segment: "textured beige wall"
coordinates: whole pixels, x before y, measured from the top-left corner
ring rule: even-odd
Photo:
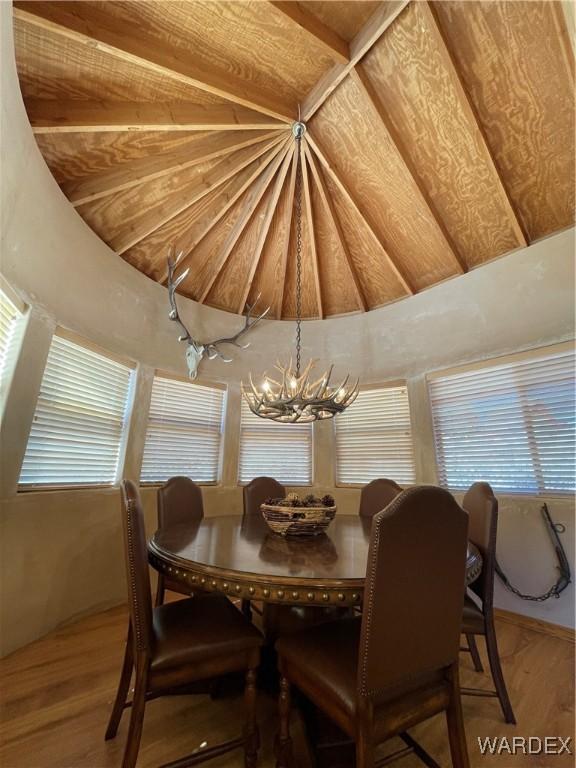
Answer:
[[[0,623],[1,653],[7,653],[74,616],[125,600],[125,591],[117,489],[16,494],[17,478],[53,328],[58,324],[138,363],[136,395],[124,465],[124,476],[138,477],[153,368],[184,374],[183,350],[167,317],[165,289],[143,276],[109,250],[86,226],[60,192],[39,153],[22,105],[13,58],[10,4],[0,2],[2,95],[1,270],[11,286],[33,309],[23,333],[20,358],[13,373],[0,435],[2,468],[0,483]],[[374,312],[303,325],[305,352],[360,376],[365,383],[406,378],[410,394],[418,482],[434,483],[436,475],[425,373],[448,366],[573,338],[573,272],[574,230],[567,231],[409,299]],[[205,489],[206,514],[241,513],[241,490],[236,484],[240,403],[239,380],[250,370],[259,371],[294,341],[292,323],[264,322],[252,335],[252,347],[227,365],[217,361],[204,367],[201,380],[220,380],[229,386],[221,485]],[[540,499],[502,499],[500,557],[512,576],[526,589],[543,590],[555,576],[553,556],[539,517]],[[334,457],[332,423],[322,423],[315,430],[315,489],[334,492],[342,514],[356,512],[358,490],[334,488]],[[240,323],[237,317],[182,300],[182,314],[201,339],[225,334]],[[497,602],[505,608],[573,626],[573,590],[561,599],[541,605],[521,602],[499,589]],[[574,540],[574,504],[552,499],[551,513],[568,526],[567,540]],[[151,531],[155,514],[155,491],[144,489],[144,500]]]

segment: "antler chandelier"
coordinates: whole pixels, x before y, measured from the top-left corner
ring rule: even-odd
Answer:
[[[294,368],[292,358],[286,366],[277,361],[274,367],[280,375],[276,379],[264,372],[261,386],[256,388],[251,373],[249,378],[250,386],[241,385],[243,395],[252,412],[259,417],[283,423],[310,422],[320,419],[332,418],[343,411],[354,402],[358,394],[359,384],[358,379],[353,386],[348,386],[349,374],[339,386],[330,385],[333,365],[318,379],[312,380],[312,370],[315,364],[312,360],[301,371],[301,301],[302,253],[302,158],[301,144],[306,128],[305,124],[299,121],[293,124],[292,129],[297,147],[296,206],[296,244],[297,266],[296,297],[296,363]]]

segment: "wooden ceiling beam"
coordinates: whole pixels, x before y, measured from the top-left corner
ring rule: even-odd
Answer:
[[[111,247],[120,255],[199,200],[215,188],[223,184],[244,168],[263,155],[269,153],[271,158],[278,150],[278,144],[287,140],[282,138],[276,138],[270,141],[245,150],[241,150],[234,156],[225,158],[219,162],[207,173],[199,178],[191,191],[186,194],[184,200],[179,193],[171,204],[162,203],[148,211],[144,211],[142,216],[137,219],[137,223],[129,222],[121,233],[115,237]]]
[[[297,25],[312,38],[326,49],[327,53],[341,62],[347,63],[350,58],[350,53],[348,43],[310,11],[301,3],[293,0],[283,1],[269,0],[271,5]]]
[[[16,0],[13,11],[15,18],[22,22],[89,48],[95,48],[119,60],[173,79],[218,97],[286,122],[291,122],[294,117],[294,105],[284,103],[273,95],[264,96],[255,84],[202,64],[193,54],[185,57],[174,53],[173,49],[156,39],[143,36],[139,30],[137,35],[133,24],[118,18],[112,19],[92,4],[84,3],[80,15],[66,8],[67,3],[59,4],[49,2]]]
[[[297,171],[297,162],[298,158],[296,145],[292,156],[292,163],[288,189],[288,199],[287,203],[288,211],[288,221],[286,227],[286,237],[282,247],[281,255],[279,264],[282,290],[279,293],[276,305],[273,309],[275,318],[282,319],[286,282],[288,259],[291,235],[292,220],[294,203],[295,186]]]
[[[287,139],[276,151],[269,163],[261,174],[259,179],[254,182],[246,197],[240,217],[237,221],[228,235],[222,249],[218,255],[214,270],[198,296],[198,302],[203,303],[206,299],[227,261],[232,251],[245,229],[283,160],[290,149],[289,143],[292,139]]]
[[[403,142],[389,119],[377,94],[364,69],[359,64],[352,73],[353,78],[382,124],[383,129],[387,132],[407,172],[417,187],[425,207],[427,208],[442,234],[446,243],[448,253],[460,274],[466,273],[468,269],[465,260],[459,252],[455,243],[433,201],[430,197],[406,151]]]
[[[136,131],[222,131],[286,129],[286,123],[272,119],[267,116],[238,105],[208,105],[185,102],[165,103],[152,102],[146,103],[126,103],[99,101],[26,98],[26,109],[34,134],[89,133]]]
[[[337,63],[322,77],[305,98],[302,107],[302,120],[308,121],[323,104],[344,78],[348,76],[355,66],[372,47],[410,2],[410,0],[391,0],[382,3],[350,43],[350,57],[347,63]]]
[[[331,179],[363,222],[370,236],[383,253],[388,264],[407,293],[411,295],[416,292],[405,272],[394,260],[390,255],[387,249],[377,233],[375,228],[369,219],[366,213],[360,209],[349,189],[336,172],[325,155],[321,150],[308,130],[306,134],[307,140],[314,153]]]
[[[311,185],[305,155],[303,151],[303,147],[306,140],[302,141],[300,162],[302,173],[302,184],[304,195],[305,210],[307,219],[307,230],[308,238],[312,255],[312,262],[313,274],[318,312],[318,317],[323,320],[324,314],[318,260],[312,203]]]
[[[273,217],[277,208],[278,203],[295,150],[288,149],[275,181],[273,192],[265,213],[261,226],[249,271],[237,310],[239,314],[243,313],[265,244]]]
[[[61,184],[61,189],[75,207],[88,202],[108,196],[151,180],[176,173],[198,164],[223,157],[241,149],[264,142],[280,134],[274,132],[249,132],[240,136],[228,132],[211,134],[201,138],[190,145],[174,151],[162,153],[118,165],[99,173],[93,174],[83,178],[68,180]]]
[[[265,168],[277,154],[278,147],[275,152],[271,152],[269,156],[250,173],[235,193],[229,197],[226,203],[218,213],[210,219],[206,226],[196,237],[193,242],[190,242],[186,251],[184,251],[179,263],[178,270],[179,274],[189,264],[194,250],[217,224],[236,203],[241,197],[252,185]],[[159,281],[163,284],[167,284],[168,273],[166,268]]]
[[[478,146],[489,167],[493,169],[504,210],[506,210],[519,246],[524,247],[530,243],[527,231],[506,187],[475,108],[465,88],[453,54],[449,44],[442,31],[433,7],[428,1],[421,3],[420,7],[427,19],[429,33],[434,36],[439,50],[442,54],[447,68],[453,73],[455,86],[458,92],[458,97],[464,112],[476,127],[478,134]]]
[[[316,162],[308,146],[309,145],[305,145],[305,154],[320,196],[335,230],[336,234],[350,271],[357,303],[359,308],[364,311],[368,311],[368,305],[361,286],[356,268],[351,256],[332,198],[327,188],[321,171],[317,166]]]

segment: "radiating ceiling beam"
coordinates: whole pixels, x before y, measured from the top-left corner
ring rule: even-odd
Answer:
[[[391,0],[382,3],[350,43],[350,57],[348,63],[336,63],[333,68],[323,75],[304,100],[302,107],[302,118],[305,122],[310,119],[353,68],[372,47],[408,4],[411,0]]]
[[[324,47],[328,54],[340,61],[345,63],[349,62],[350,54],[348,43],[329,27],[324,24],[321,20],[307,9],[302,3],[291,0],[285,2],[281,1],[270,0],[270,4],[280,11],[318,43]]]
[[[48,99],[26,99],[26,109],[34,134],[115,132],[132,131],[221,131],[286,129],[286,123],[272,119],[267,116],[238,105],[205,105],[186,102],[164,103],[126,103],[99,101]]]
[[[352,258],[330,193],[326,185],[321,171],[317,166],[316,162],[312,153],[306,144],[305,151],[307,161],[313,176],[321,199],[328,214],[336,233],[342,251],[347,262],[352,279],[356,300],[359,307],[362,311],[367,311],[368,307],[357,272],[356,267]]]
[[[198,178],[191,190],[184,196],[180,193],[176,193],[168,205],[164,199],[158,206],[146,211],[138,218],[136,224],[132,221],[128,221],[123,229],[113,239],[111,247],[120,255],[201,199],[210,192],[224,183],[255,160],[268,152],[273,154],[277,151],[279,143],[286,140],[280,137],[240,151],[233,156],[225,158],[219,162],[207,173]]]
[[[291,236],[292,220],[294,203],[295,185],[297,169],[297,159],[298,161],[297,147],[295,146],[293,151],[292,162],[290,177],[288,184],[287,216],[288,220],[286,224],[286,236],[284,241],[281,246],[281,252],[279,264],[279,268],[281,284],[281,289],[278,293],[278,298],[276,304],[272,310],[276,318],[281,319],[283,310],[284,299],[286,284],[288,258]]]
[[[156,73],[223,99],[287,122],[291,121],[295,114],[293,106],[271,95],[265,97],[255,83],[241,79],[200,62],[193,51],[185,56],[175,54],[172,48],[156,39],[147,37],[131,23],[120,18],[112,19],[90,3],[83,3],[81,15],[74,12],[73,4],[16,0],[14,8],[14,17],[24,23],[91,49],[95,48],[119,60]]]
[[[363,222],[367,231],[377,246],[383,253],[386,261],[404,289],[409,294],[414,294],[415,290],[405,272],[395,261],[389,253],[376,231],[366,212],[361,210],[350,191],[332,166],[327,158],[316,143],[309,130],[306,134],[307,141],[328,175]]]
[[[277,208],[278,203],[294,153],[294,150],[289,149],[286,154],[274,183],[272,195],[268,203],[260,229],[254,252],[241,298],[237,310],[239,314],[243,313],[261,257],[268,234],[273,217]]]
[[[355,69],[351,76],[380,120],[383,129],[388,135],[389,139],[396,149],[400,159],[410,177],[419,191],[424,207],[427,208],[443,236],[445,241],[447,252],[459,274],[467,273],[467,266],[444,222],[421,180],[408,154],[404,148],[404,144],[388,117],[378,96],[364,69],[359,65]]]
[[[91,201],[102,198],[158,178],[180,172],[195,165],[220,158],[245,148],[268,140],[278,134],[274,132],[251,132],[247,134],[240,134],[224,132],[207,135],[190,144],[173,151],[161,153],[127,162],[83,178],[64,181],[60,188],[75,207]]]
[[[216,225],[236,203],[241,197],[252,185],[258,177],[274,158],[281,149],[281,145],[276,145],[275,150],[270,153],[268,157],[256,167],[252,171],[233,195],[228,198],[225,205],[219,210],[217,214],[211,217],[204,229],[195,237],[194,241],[189,243],[186,250],[183,250],[183,254],[178,265],[178,273],[180,274],[188,265],[195,249]],[[163,284],[167,284],[168,272],[166,268],[159,281]]]
[[[302,181],[307,222],[307,232],[312,258],[312,264],[318,314],[321,320],[324,316],[322,296],[319,269],[318,256],[316,244],[316,237],[312,204],[311,183],[309,178],[308,169],[303,150],[303,146],[301,146],[301,157]]]
[[[277,152],[273,159],[248,191],[240,216],[232,228],[218,256],[212,273],[198,296],[198,302],[203,303],[209,294],[218,277],[222,271],[234,247],[238,241],[263,197],[280,165],[290,150],[290,140],[285,141]]]
[[[506,211],[513,231],[519,246],[527,246],[529,242],[528,235],[521,218],[507,190],[497,164],[488,143],[487,138],[475,108],[464,86],[454,57],[448,42],[443,34],[435,13],[431,4],[423,1],[420,5],[420,9],[427,19],[428,32],[434,36],[438,49],[443,57],[447,69],[452,72],[454,84],[458,94],[458,98],[464,113],[477,128],[478,136],[478,147],[497,181],[497,185],[503,207]]]

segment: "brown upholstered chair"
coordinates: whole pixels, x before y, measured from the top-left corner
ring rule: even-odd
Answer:
[[[469,766],[460,699],[458,668],[459,635],[464,591],[468,516],[446,490],[433,487],[416,487],[406,490],[373,519],[362,616],[322,625],[299,633],[282,637],[276,644],[281,674],[280,707],[280,730],[277,742],[277,768],[292,766],[292,754],[289,730],[290,684],[294,684],[319,708],[332,718],[347,735],[356,741],[356,768],[374,768],[376,745],[399,734],[408,746],[397,753],[398,758],[412,750],[425,755],[430,766],[435,764],[405,731],[411,727],[441,712],[446,712],[453,767],[461,768]]]
[[[516,724],[516,721],[508,694],[501,667],[494,624],[493,602],[498,514],[498,503],[489,484],[484,482],[477,482],[472,485],[464,497],[462,505],[469,515],[469,538],[480,550],[483,560],[483,565],[480,577],[470,585],[470,590],[481,599],[480,607],[470,596],[466,596],[464,606],[462,630],[468,640],[468,648],[462,649],[470,652],[476,671],[482,672],[483,668],[475,639],[476,635],[484,635],[495,691],[483,691],[479,689],[461,689],[464,694],[498,697],[506,723]]]
[[[372,481],[362,488],[360,500],[359,513],[360,517],[372,517],[376,514],[384,509],[403,489],[396,483],[392,480],[381,478]]]
[[[171,478],[162,486],[158,489],[157,502],[158,528],[168,525],[175,525],[181,522],[189,523],[192,519],[199,523],[203,518],[203,501],[201,489],[194,481],[187,477],[181,476],[176,476]],[[159,573],[158,575],[155,605],[159,607],[164,601],[165,589],[182,594],[190,595],[192,593],[176,581],[170,579]]]
[[[135,766],[139,749],[146,701],[158,696],[189,691],[189,687],[198,681],[209,680],[231,672],[246,671],[245,703],[246,717],[243,736],[223,744],[206,749],[203,760],[244,745],[246,766],[252,768],[257,764],[258,734],[255,716],[256,691],[255,684],[262,636],[225,597],[200,595],[153,608],[147,558],[146,539],[143,512],[137,488],[131,481],[123,481],[122,486],[123,525],[130,615],[128,637],[119,686],[105,737],[115,738],[124,707],[131,707],[131,716],[122,766],[128,768]],[[131,703],[126,701],[133,669],[135,674],[134,689]]]
[[[243,528],[248,528],[253,518],[261,519],[260,505],[270,498],[284,498],[286,495],[285,487],[275,479],[265,476],[260,476],[251,480],[243,489],[243,520],[242,524]],[[261,607],[252,603],[248,599],[243,599],[241,603],[242,611],[247,618],[251,618],[251,612],[253,608],[258,614],[262,615],[262,611]],[[256,525],[260,528],[260,522]]]
[[[260,506],[267,498],[284,498],[286,495],[285,487],[275,479],[264,476],[253,478],[243,489],[243,503],[244,507],[243,512],[244,516],[261,515]]]

